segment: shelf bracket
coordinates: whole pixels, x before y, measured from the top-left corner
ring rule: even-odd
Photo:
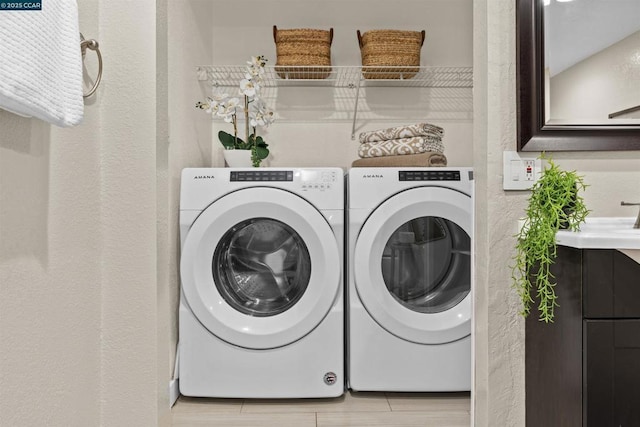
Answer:
[[[351,136],[351,140],[355,140],[355,131],[357,116],[359,100],[360,89],[362,80],[360,77],[357,81],[357,87],[354,83],[354,85],[356,89],[356,93],[354,105],[353,119]]]

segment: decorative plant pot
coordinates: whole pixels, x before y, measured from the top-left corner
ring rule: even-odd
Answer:
[[[251,150],[240,150],[242,149],[234,150],[228,150],[224,149],[223,152],[224,157],[227,167],[251,167],[253,166],[251,158]]]

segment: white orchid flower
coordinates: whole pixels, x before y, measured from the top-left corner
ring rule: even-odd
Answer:
[[[251,121],[251,125],[254,127],[259,126],[263,127],[267,127],[274,121],[273,112],[269,111],[266,112],[262,113],[262,112],[258,113],[257,112],[255,116]]]
[[[250,61],[247,62],[247,64],[253,67],[257,68],[261,68],[265,66],[266,64],[266,58],[263,56],[252,56]]]
[[[212,114],[217,115],[220,110],[223,109],[225,104],[229,100],[229,95],[225,93],[226,94],[218,95],[215,94],[211,97],[207,97],[206,108],[206,112]]]
[[[261,75],[257,74],[252,75],[249,71],[245,75],[245,80],[253,83],[253,85],[261,86],[263,80]]]
[[[259,85],[254,82],[251,80],[247,79],[243,79],[240,83],[240,90],[242,94],[251,98],[254,97],[259,90]]]
[[[252,79],[261,77],[264,73],[264,69],[260,67],[254,67],[248,66],[250,67],[246,67],[245,78],[248,79]]]
[[[206,111],[211,114],[216,115],[220,108],[220,101],[214,98],[207,98],[207,107]]]
[[[274,122],[275,118],[274,112],[270,110],[266,110],[259,113],[256,118],[257,118],[257,122],[259,122],[259,126],[265,127],[266,128],[267,127]]]
[[[265,124],[264,126],[268,126],[274,122],[275,120],[275,112],[271,110],[267,110],[263,115]]]
[[[225,106],[221,106],[218,110],[216,115],[219,117],[223,118],[223,120],[227,123],[233,123],[236,112],[237,111],[233,108],[229,108]]]
[[[233,97],[228,99],[226,105],[229,107],[233,107],[234,109],[240,107],[241,103],[240,99],[236,97]]]
[[[240,107],[240,99],[235,97],[233,98],[228,98],[224,104],[220,103],[217,111],[217,115],[223,118],[225,122],[229,123],[233,122],[237,111]]]
[[[208,113],[211,113],[211,107],[210,103],[205,101],[206,102],[197,102],[196,104],[196,108],[198,108],[204,110]]]
[[[246,68],[245,78],[248,80],[251,80],[255,82],[261,82],[264,75],[265,71],[264,67],[266,63],[266,59],[262,56],[258,56],[256,57],[252,57],[250,61],[247,62],[248,66]]]
[[[255,127],[256,126],[262,126],[266,127],[270,125],[275,120],[275,116],[273,111],[269,109],[265,102],[261,99],[257,98],[251,103],[250,107],[251,125]]]

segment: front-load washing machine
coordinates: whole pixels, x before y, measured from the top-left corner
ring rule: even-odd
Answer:
[[[402,392],[469,391],[471,387],[471,342],[473,239],[473,171],[469,168],[351,168],[348,175],[348,326],[347,371],[349,387],[357,391],[397,391]]]
[[[344,393],[344,307],[342,279],[344,222],[344,174],[340,168],[246,168],[187,168],[182,172],[180,209],[181,260],[180,264],[181,290],[179,313],[179,385],[181,393],[188,396],[242,398],[279,398],[334,397]]]

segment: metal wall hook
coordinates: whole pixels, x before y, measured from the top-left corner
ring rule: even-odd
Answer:
[[[86,98],[94,94],[97,88],[101,81],[103,68],[103,64],[102,57],[101,53],[99,49],[99,43],[94,39],[85,40],[81,32],[80,36],[81,42],[80,44],[83,61],[85,56],[87,48],[91,50],[95,51],[98,59],[98,74],[96,79],[91,89],[87,93],[83,93],[83,97]]]

